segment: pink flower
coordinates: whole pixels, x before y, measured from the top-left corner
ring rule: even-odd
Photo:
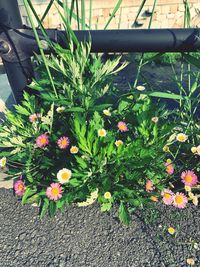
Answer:
[[[161,196],[164,198],[162,199],[165,204],[167,205],[171,205],[173,203],[174,199],[174,194],[171,190],[165,189],[161,192]]]
[[[70,142],[68,137],[63,136],[63,137],[60,138],[57,142],[58,145],[60,149],[65,149],[69,146]]]
[[[23,181],[22,181],[20,177],[14,184],[14,190],[16,195],[19,196],[23,196],[25,190],[25,186]]]
[[[126,123],[121,121],[119,122],[118,122],[117,126],[119,130],[119,131],[123,132],[127,132],[129,130]]]
[[[33,115],[32,113],[29,117],[29,121],[32,123],[35,123],[38,119],[39,118],[42,116],[38,113],[36,114],[35,112]]]
[[[51,200],[55,200],[55,201],[61,198],[62,196],[62,191],[63,193],[61,185],[58,183],[51,183],[51,185],[47,188],[46,193],[47,197]]]
[[[43,134],[41,135],[36,138],[36,143],[37,147],[41,147],[40,148],[47,146],[45,145],[48,145],[49,141],[48,136],[45,134]]]
[[[149,192],[153,191],[155,188],[153,185],[152,181],[151,180],[147,180],[146,184],[145,188],[146,186],[146,191]]]
[[[181,177],[182,182],[186,185],[191,187],[196,185],[198,182],[198,178],[196,174],[192,171],[189,170],[187,171],[182,172]]]
[[[165,164],[166,168],[166,172],[170,175],[172,175],[174,172],[174,168],[171,162],[172,161],[167,161]]]
[[[187,197],[184,195],[186,194],[180,193],[177,192],[175,196],[174,195],[173,206],[174,206],[178,208],[185,208],[188,201]]]

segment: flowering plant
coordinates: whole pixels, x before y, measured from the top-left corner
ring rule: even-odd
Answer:
[[[179,160],[176,168],[174,164],[175,157],[167,161],[166,152],[174,156],[173,147],[179,142],[186,142],[189,136],[176,132],[175,139],[168,139],[170,131],[174,131],[174,123],[169,124],[170,114],[165,107],[155,103],[145,92],[145,87],[141,90],[135,88],[125,93],[121,92],[113,82],[113,76],[126,66],[126,63],[121,63],[119,58],[102,63],[101,58],[90,54],[90,44],[79,44],[75,47],[71,42],[69,49],[63,49],[58,44],[53,45],[53,53],[46,59],[46,63],[51,73],[51,79],[45,69],[46,65],[39,57],[37,60],[39,77],[33,81],[29,87],[35,92],[33,96],[25,92],[21,105],[16,105],[13,112],[4,108],[5,120],[0,126],[0,140],[1,152],[0,167],[7,172],[8,177],[16,179],[14,186],[15,194],[22,198],[22,203],[37,202],[40,206],[41,217],[48,211],[51,216],[59,209],[70,203],[77,203],[81,207],[92,203],[97,200],[100,204],[102,211],[108,211],[116,201],[119,205],[119,217],[122,222],[129,223],[128,206],[139,207],[162,198],[164,203],[181,208],[185,206],[188,200],[183,193],[173,193],[169,188],[169,182],[173,183],[172,176],[177,167],[179,175],[184,165],[185,171],[181,176],[182,182],[188,186],[197,186],[198,180],[196,163],[192,165],[190,160],[184,163]],[[192,149],[196,160],[198,156],[198,136]],[[173,176],[176,180],[178,176]]]

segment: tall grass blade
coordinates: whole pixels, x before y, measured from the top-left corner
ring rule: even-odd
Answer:
[[[44,53],[40,39],[33,21],[31,12],[29,8],[28,0],[23,0],[24,5],[30,22],[32,28],[36,39],[37,45],[38,43],[39,50],[41,54],[45,67],[47,71],[48,77],[49,75],[50,82],[54,91],[56,97],[58,97],[56,89],[54,83],[53,78],[50,71],[46,58]]]
[[[190,19],[191,21],[190,9],[189,4],[187,0],[185,0],[183,1],[184,5],[184,10],[185,8],[184,13],[184,28],[190,28]]]
[[[143,0],[140,6],[135,19],[134,23],[136,23],[137,20],[146,2],[146,0]]]
[[[107,28],[112,20],[116,13],[120,7],[123,0],[118,0],[118,1],[111,14],[110,17],[107,22],[105,26],[104,25],[104,30],[107,29]]]
[[[52,6],[54,2],[54,0],[50,0],[50,1],[43,15],[42,16],[41,21],[40,19],[41,24],[44,20],[49,11]]]
[[[148,63],[152,62],[153,61],[154,61],[159,58],[166,53],[163,52],[162,53],[158,53],[149,58],[145,60],[144,61],[142,65],[142,66],[147,64]]]
[[[40,29],[46,40],[47,41],[49,42],[50,45],[52,43],[48,36],[48,35],[43,25],[42,24],[42,23],[40,19],[37,14],[37,13],[34,8],[30,0],[27,0],[27,2],[31,11],[32,12],[34,16],[37,21],[38,25],[40,28]]]
[[[68,4],[68,0],[64,0],[63,2],[64,16],[66,19],[68,26],[70,22],[69,21],[70,13],[69,15]]]
[[[121,27],[121,23],[122,13],[122,6],[120,9],[119,20],[118,25],[118,29],[122,28]]]
[[[149,30],[151,27],[151,26],[154,14],[156,5],[156,2],[158,1],[154,0],[154,2],[152,12],[149,23],[148,28]]]
[[[79,15],[79,9],[78,0],[76,0],[76,13],[74,12],[72,12],[72,18],[74,18],[77,22],[78,30],[80,30],[80,24],[82,24],[82,20]],[[56,1],[60,7],[61,6],[63,9],[64,7],[63,3],[60,1],[60,0],[56,0]],[[85,27],[89,29],[89,25],[85,24]],[[70,13],[70,10],[71,9],[67,8],[69,13]]]
[[[200,70],[200,60],[191,55],[187,54],[183,54],[183,56],[186,60],[187,62],[199,68]]]
[[[65,30],[69,40],[72,39],[75,44],[78,44],[79,43],[77,38],[76,35],[75,35],[73,30],[72,30],[69,22],[61,12],[57,6],[57,9],[62,20],[64,25]],[[57,3],[61,1],[57,0],[56,0],[57,2]]]
[[[75,0],[72,0],[70,10],[70,18],[69,19],[71,24],[72,17],[74,10],[74,8]]]
[[[81,26],[82,30],[85,30],[85,0],[81,0],[81,19],[82,17],[81,25],[82,27]]]
[[[76,0],[76,16],[78,28],[78,30],[80,30],[80,26],[79,17],[79,9],[78,0]]]
[[[92,19],[92,6],[93,0],[90,0],[90,4],[89,13],[89,29],[91,29]]]

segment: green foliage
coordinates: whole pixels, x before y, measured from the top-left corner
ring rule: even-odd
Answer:
[[[66,31],[66,38],[69,42],[69,46],[66,50],[57,44],[48,43],[51,47],[51,54],[47,57],[43,53],[39,36],[35,32],[42,57],[36,55],[35,59],[38,78],[32,81],[29,87],[35,91],[35,97],[24,92],[24,99],[20,105],[16,105],[14,111],[5,110],[5,119],[0,126],[0,157],[7,157],[6,171],[9,178],[15,179],[22,175],[25,186],[25,191],[22,197],[22,204],[35,202],[40,205],[40,214],[41,218],[48,213],[52,218],[58,210],[64,211],[64,206],[74,203],[89,205],[96,201],[100,203],[102,212],[109,211],[115,204],[119,205],[119,218],[122,223],[129,224],[130,220],[129,210],[139,208],[152,202],[151,196],[161,198],[161,192],[173,182],[178,180],[182,171],[188,169],[198,172],[199,165],[197,152],[192,154],[191,146],[199,147],[199,124],[192,118],[194,95],[198,88],[198,76],[192,86],[189,94],[183,94],[179,95],[146,90],[143,92],[137,91],[134,84],[127,93],[120,92],[112,78],[127,66],[127,62],[122,62],[120,56],[103,63],[101,56],[90,53],[91,43],[78,43],[69,26],[72,17],[76,15],[82,28],[88,27],[85,21],[84,0],[81,6],[81,18],[74,11],[75,1],[71,1],[71,12],[66,2],[55,1],[63,7],[66,16],[63,20]],[[152,98],[169,98],[182,103],[189,103],[190,119],[188,119],[188,110],[185,106],[180,116],[176,113],[168,111],[165,106],[154,102]],[[186,133],[190,142],[181,144],[175,139],[169,141],[171,133],[177,135],[180,131]],[[165,171],[166,158],[172,158],[173,162],[178,167],[172,177]],[[148,179],[152,182],[154,189],[147,191],[146,186]],[[118,1],[112,15],[116,13],[122,1]],[[196,64],[196,60],[186,55],[185,58],[192,63]],[[147,58],[148,62],[162,55],[153,55],[153,58]],[[165,154],[162,150],[167,145],[170,149]],[[125,124],[125,129],[119,127],[119,123]],[[24,1],[29,12],[28,1]],[[31,19],[32,27],[36,31],[33,21]],[[48,9],[53,4],[51,0]]]
[[[128,213],[127,209],[122,201],[121,201],[119,209],[119,217],[121,222],[127,225],[128,225],[130,221],[130,217]]]

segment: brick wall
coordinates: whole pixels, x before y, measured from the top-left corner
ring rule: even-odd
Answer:
[[[113,19],[108,28],[111,29],[115,29],[120,26],[121,29],[142,28],[148,28],[150,18],[149,16],[151,13],[154,0],[147,0],[145,6],[144,6],[140,16],[135,24],[134,23],[137,12],[141,2],[141,0],[123,0],[120,8]],[[158,0],[153,19],[151,28],[182,28],[184,21],[184,7],[183,0]],[[98,28],[99,29],[103,29],[105,25],[108,20],[111,13],[117,2],[117,0],[93,0],[92,17],[92,29]],[[48,15],[44,21],[44,26],[47,28],[61,28],[62,24],[57,8],[53,5]],[[191,27],[200,27],[200,0],[189,0],[191,19]],[[33,0],[32,2],[36,10],[37,14],[41,17],[44,12],[47,5],[49,1],[43,0]],[[21,0],[18,0],[20,7],[20,11],[24,21],[24,23],[28,24],[26,12]],[[89,16],[89,0],[86,0],[86,18],[90,17]],[[77,29],[77,24],[74,19],[72,22],[72,28]]]

